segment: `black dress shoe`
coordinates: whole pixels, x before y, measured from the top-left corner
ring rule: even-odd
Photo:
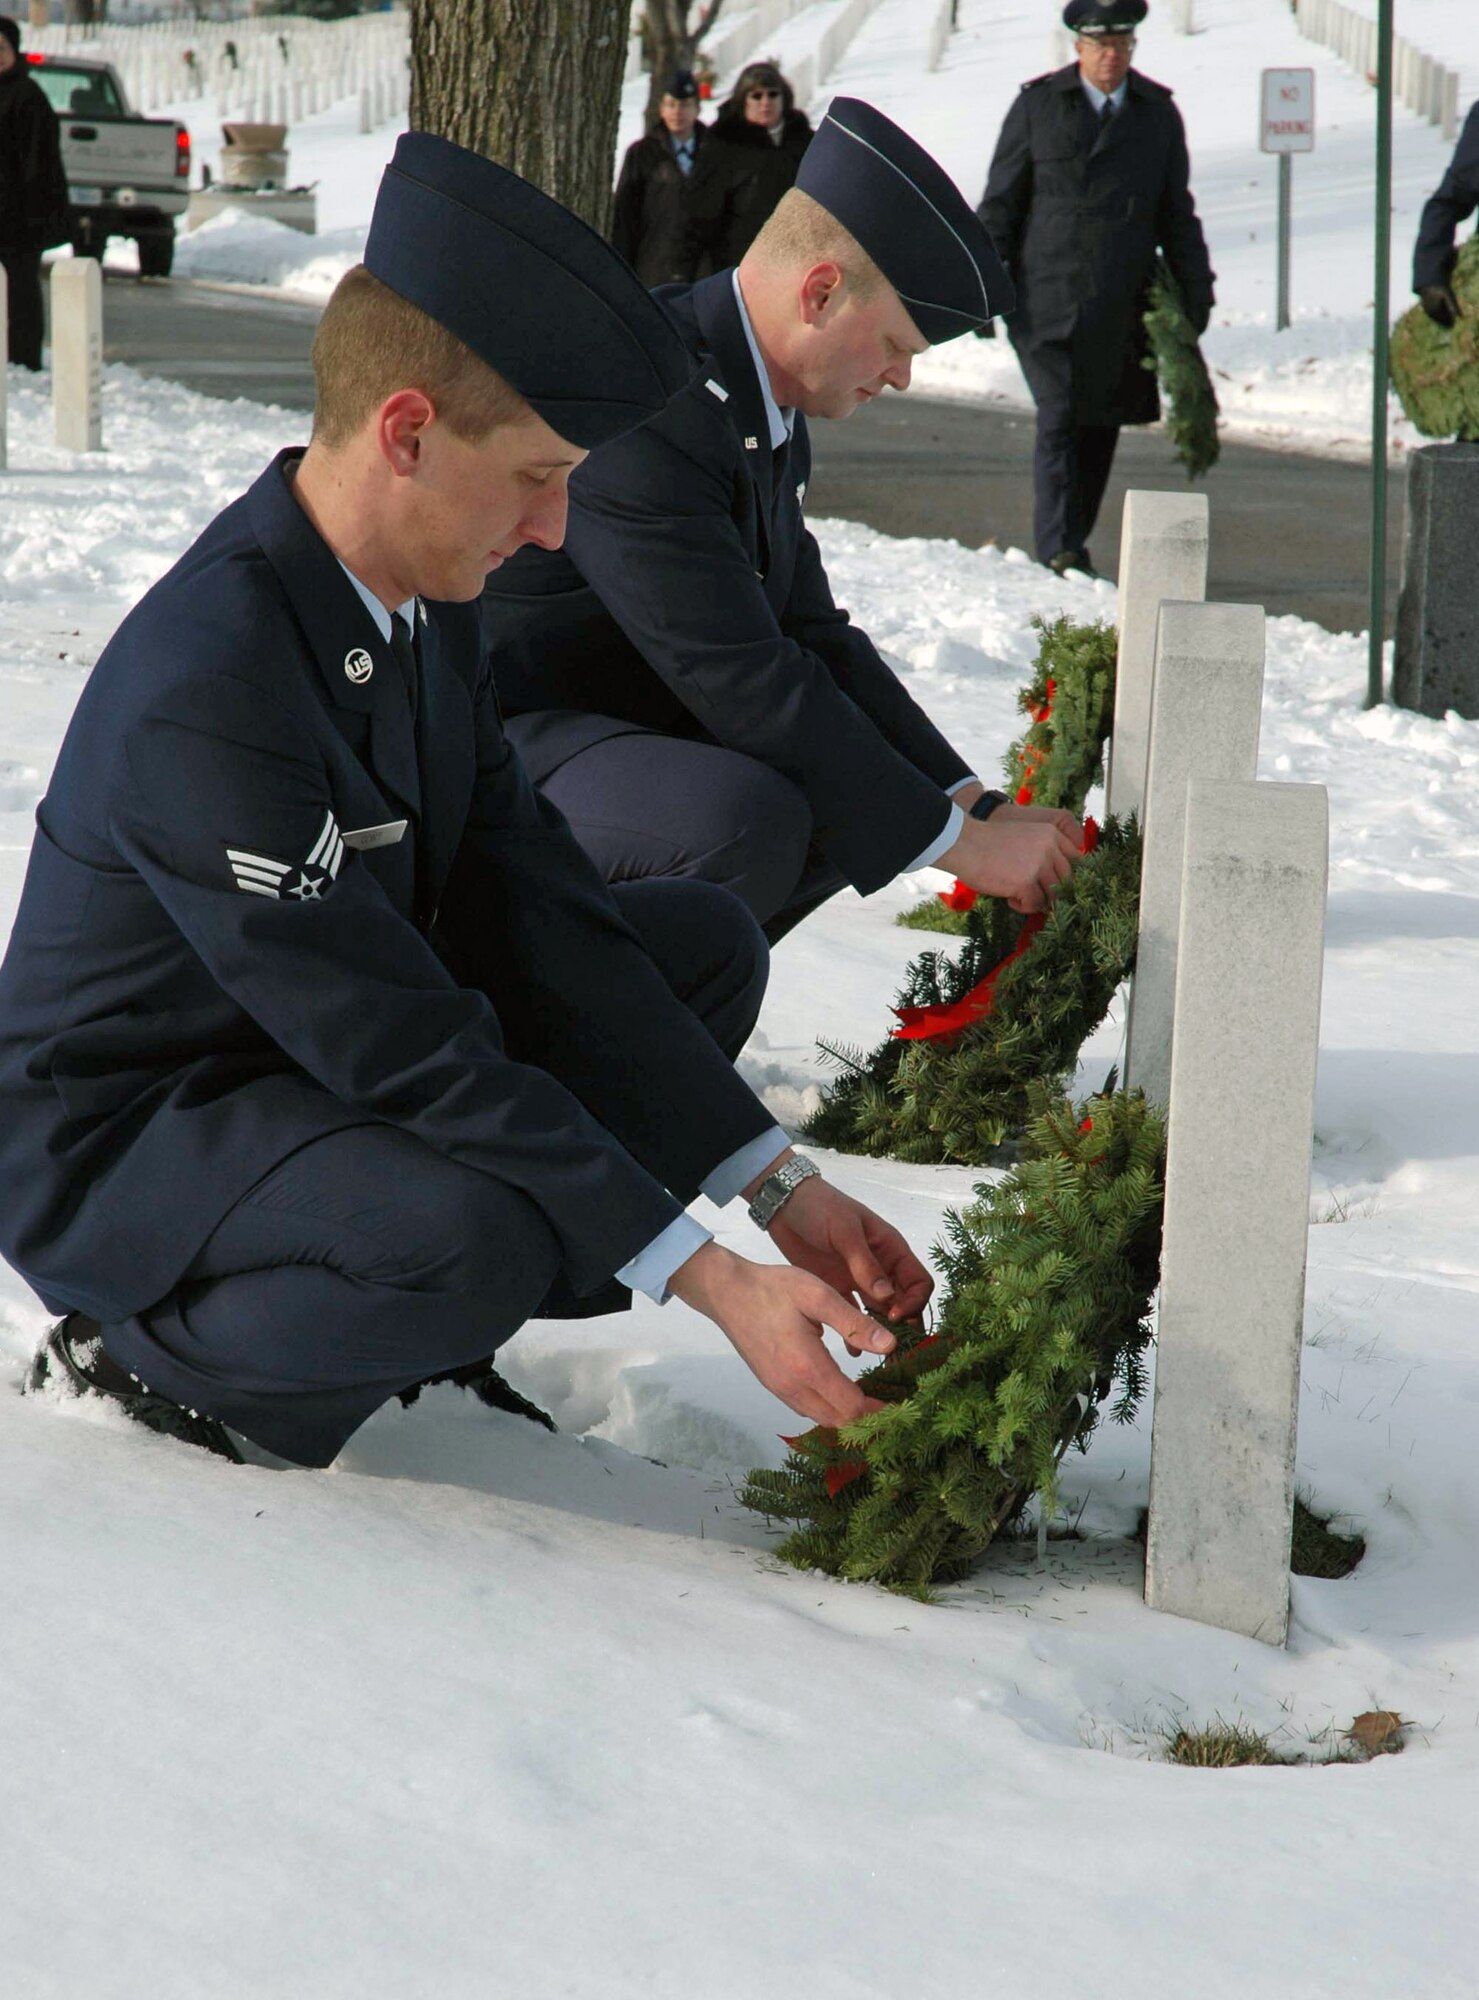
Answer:
[[[416,1402],[423,1388],[445,1382],[451,1382],[470,1391],[486,1406],[521,1416],[556,1433],[558,1427],[547,1412],[515,1390],[487,1360],[443,1372],[398,1394],[402,1407],[410,1407]]]
[[[1046,566],[1060,577],[1069,573],[1079,573],[1091,579],[1097,579],[1099,573],[1094,569],[1087,549],[1065,549],[1048,559]]]
[[[71,1314],[53,1327],[35,1357],[26,1385],[29,1393],[41,1392],[53,1384],[73,1394],[101,1396],[117,1404],[130,1418],[150,1430],[194,1445],[237,1464],[245,1462],[224,1427],[215,1419],[187,1409],[154,1392],[114,1362],[103,1347],[99,1323],[79,1314]]]

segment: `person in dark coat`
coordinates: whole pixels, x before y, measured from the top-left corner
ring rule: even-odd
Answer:
[[[609,882],[675,875],[724,884],[745,900],[773,941],[846,883],[866,895],[905,870],[934,863],[1029,910],[1067,873],[1080,831],[1069,816],[1004,805],[923,712],[867,637],[835,602],[801,507],[811,466],[808,418],[846,416],[887,388],[907,388],[913,356],[1009,307],[1011,294],[989,242],[965,199],[921,147],[868,104],[836,98],[790,191],[738,269],[656,294],[675,318],[697,373],[690,387],[651,423],[593,456],[574,478],[565,551],[526,550],[488,581],[484,623],[510,734]]]
[[[0,259],[8,284],[8,359],[32,370],[41,369],[44,322],[41,279],[42,252],[69,239],[68,185],[62,163],[59,123],[50,103],[21,58],[21,33],[15,20],[0,15]]]
[[[1057,570],[1093,571],[1088,545],[1105,492],[1121,425],[1155,422],[1160,401],[1143,323],[1157,251],[1164,255],[1198,334],[1211,318],[1214,276],[1192,197],[1184,127],[1169,90],[1131,68],[1135,29],[1147,12],[1145,0],[1070,0],[1062,19],[1076,34],[1076,63],[1024,85],[1003,124],[978,213],[1017,287],[1017,306],[1007,328],[1037,407],[1034,530],[1037,558]]]
[[[645,136],[633,144],[625,155],[615,191],[611,241],[649,288],[686,277],[687,191],[710,130],[698,118],[699,96],[697,82],[689,70],[674,71],[659,102],[659,117]]]
[[[806,113],[796,108],[793,89],[776,64],[761,60],[745,67],[716,117],[710,137],[690,183],[682,276],[691,280],[739,263],[783,195],[795,184],[800,164],[813,135]]]
[[[306,452],[286,450],[144,597],[102,653],[70,723],[45,800],[0,983],[0,1249],[62,1320],[39,1353],[33,1381],[112,1398],[139,1420],[233,1456],[232,1430],[298,1464],[323,1465],[385,1400],[440,1375],[488,1386],[488,1358],[531,1314],[613,1310],[634,1286],[660,1301],[670,1291],[716,1320],[762,1380],[804,1417],[835,1424],[874,1406],[825,1352],[822,1322],[874,1353],[894,1345],[845,1292],[917,1311],[930,1280],[899,1235],[800,1161],[732,1065],[764,990],[764,942],[736,899],[700,884],[645,884],[610,894],[507,743],[478,636],[477,595],[487,571],[528,541],[558,546],[571,467],[657,410],[687,377],[688,357],[666,316],[608,244],[528,183],[441,138],[403,134],[382,183],[361,265],[341,280],[315,335],[315,431]],[[684,1207],[701,1189],[720,1201],[742,1193],[791,1266],[756,1265],[713,1243]]]
[[[1423,207],[1414,255],[1413,288],[1426,314],[1442,327],[1453,327],[1461,313],[1452,289],[1451,276],[1456,256],[1456,230],[1479,208],[1479,101],[1472,105],[1452,159],[1440,185]]]

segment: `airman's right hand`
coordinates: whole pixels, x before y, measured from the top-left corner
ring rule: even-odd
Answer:
[[[1042,910],[1081,856],[1083,826],[1067,810],[1006,804],[997,807],[984,822],[967,817],[958,841],[933,863],[981,894],[1005,899],[1011,908],[1026,915]]]

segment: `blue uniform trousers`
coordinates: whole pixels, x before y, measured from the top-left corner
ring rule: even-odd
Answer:
[[[390,1397],[447,1370],[489,1358],[528,1318],[617,1309],[629,1296],[614,1282],[584,1301],[572,1299],[560,1275],[556,1238],[535,1203],[520,1190],[449,1159],[406,1131],[380,1121],[334,1132],[288,1153],[225,1215],[170,1294],[146,1311],[102,1329],[107,1353],[149,1387],[221,1421],[284,1458],[312,1467],[329,1463],[356,1428]],[[750,1035],[762,1000],[768,963],[762,938],[736,898],[701,884],[636,883],[614,889],[619,906],[672,987],[732,1060]]]
[[[557,806],[609,885],[658,878],[698,880],[724,887],[746,904],[772,944],[845,884],[845,877],[814,847],[812,814],[800,789],[766,763],[716,745],[641,731],[605,738],[567,759],[545,778],[540,789]]]
[[[1062,551],[1086,552],[1110,476],[1120,427],[1116,425],[1085,425],[1077,422],[1065,405],[1044,403],[1037,410],[1034,461],[1034,532],[1037,558],[1045,564]]]

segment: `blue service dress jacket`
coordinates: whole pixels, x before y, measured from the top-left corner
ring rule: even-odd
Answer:
[[[756,372],[727,270],[695,285],[658,291],[695,357],[695,381],[644,427],[595,452],[571,479],[568,528],[562,552],[526,548],[489,578],[483,601],[485,633],[511,737],[537,782],[592,744],[636,729],[716,743],[765,763],[797,785],[810,804],[816,841],[849,881],[864,893],[882,886],[939,837],[947,817],[942,792],[970,775],[970,769],[910,696],[871,643],[836,604],[801,507],[811,466],[806,421],[798,412],[790,444],[773,453]]]
[[[1065,411],[1083,426],[1152,423],[1160,413],[1155,374],[1143,365],[1148,349],[1142,321],[1157,251],[1164,253],[1196,330],[1204,329],[1213,303],[1213,272],[1189,185],[1189,161],[1183,122],[1167,88],[1130,70],[1120,111],[1102,128],[1074,64],[1024,85],[1004,121],[978,213],[1016,287],[1016,306],[1005,325],[1037,405]]]
[[[1455,258],[1455,231],[1479,208],[1479,101],[1470,109],[1452,159],[1440,185],[1423,207],[1414,256],[1413,291],[1448,283]]]
[[[335,1129],[385,1121],[527,1193],[557,1236],[570,1288],[589,1294],[669,1225],[715,1167],[773,1123],[696,1018],[675,998],[556,811],[538,796],[504,734],[480,642],[477,605],[422,605],[415,720],[404,677],[356,590],[292,496],[286,452],[207,531],[118,628],[85,686],[41,807],[21,904],[0,976],[0,1249],[53,1310],[78,1309],[111,1323],[165,1298],[220,1219],[266,1171],[302,1144]]]

